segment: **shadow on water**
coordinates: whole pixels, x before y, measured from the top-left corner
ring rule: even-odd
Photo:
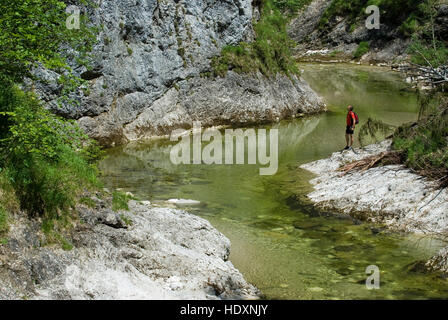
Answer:
[[[329,66],[309,64],[303,66],[303,76],[318,93],[324,97],[329,107],[329,113],[279,123],[271,127],[279,129],[279,170],[275,176],[260,176],[257,165],[173,165],[170,161],[171,142],[163,140],[146,143],[136,143],[120,148],[109,150],[108,157],[101,164],[104,182],[108,188],[121,188],[155,202],[175,198],[201,200],[202,206],[187,208],[190,212],[206,218],[232,241],[231,260],[250,282],[258,286],[269,299],[387,299],[448,298],[448,281],[439,274],[423,272],[421,262],[435,253],[442,244],[437,240],[389,232],[380,226],[362,223],[347,216],[318,210],[308,202],[306,196],[312,189],[309,181],[314,175],[298,168],[302,164],[325,157],[344,146],[345,105],[353,104],[362,121],[370,117],[382,120],[394,125],[416,120],[417,113],[416,97],[397,74],[383,69],[334,65]],[[366,290],[366,268],[371,265],[379,266],[381,273],[381,290]]]

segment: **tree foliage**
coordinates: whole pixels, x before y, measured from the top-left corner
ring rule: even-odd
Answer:
[[[68,62],[85,63],[94,42],[96,30],[88,26],[85,20],[81,20],[80,29],[69,30],[66,26],[67,14],[66,10],[67,2],[55,0],[24,0],[18,1],[0,0],[0,175],[0,203],[5,204],[9,185],[21,208],[32,214],[43,216],[44,221],[67,220],[78,196],[83,192],[98,185],[94,163],[99,153],[99,147],[81,132],[75,122],[60,118],[49,112],[35,94],[25,91],[23,84],[26,79],[34,80],[33,69],[38,66],[53,70],[61,74],[60,82],[69,89],[80,85],[81,80],[74,76]],[[88,3],[84,0],[68,2],[71,4],[84,5]]]
[[[25,77],[32,77],[31,72],[33,67],[40,64],[47,68],[59,71],[70,72],[70,68],[67,63],[67,58],[77,58],[77,62],[83,62],[87,52],[90,51],[95,39],[95,30],[87,26],[84,15],[79,29],[67,29],[66,22],[68,16],[66,9],[67,5],[64,1],[54,0],[22,0],[18,1],[0,0],[0,81],[8,83],[21,83]],[[71,4],[85,5],[87,0],[71,1]]]
[[[421,13],[418,6],[426,0],[349,0],[351,1],[343,0],[333,0],[322,16],[320,23],[321,28],[326,26],[326,25],[335,21],[336,17],[346,17],[350,25],[359,21],[364,21],[366,16],[365,9],[372,4],[378,6],[380,10],[382,23],[394,26],[402,24],[411,14],[421,16]]]

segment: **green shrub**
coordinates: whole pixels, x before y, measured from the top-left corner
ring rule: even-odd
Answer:
[[[407,51],[411,54],[411,61],[416,64],[427,66],[429,64],[434,67],[437,67],[442,65],[446,65],[448,60],[448,48],[443,42],[435,40],[433,44],[430,43],[415,36],[412,42]]]
[[[0,203],[0,236],[4,235],[8,230],[8,216],[6,211]]]
[[[228,70],[232,70],[236,72],[243,73],[255,72],[259,71],[266,76],[271,76],[280,73],[288,75],[293,74],[298,74],[299,71],[294,60],[291,56],[291,49],[295,43],[289,37],[286,31],[286,27],[288,20],[277,6],[284,6],[288,7],[307,3],[307,1],[280,1],[264,0],[262,6],[262,11],[260,20],[253,26],[256,34],[256,39],[250,43],[241,43],[236,46],[227,46],[222,49],[220,56],[213,59],[211,64],[214,71],[215,76],[225,76]]]
[[[418,20],[414,14],[411,14],[402,24],[400,27],[400,30],[404,35],[409,36],[413,35],[415,33],[419,30],[419,27],[420,25]]]
[[[364,41],[359,44],[357,49],[354,54],[354,58],[357,59],[361,58],[364,55],[370,50],[370,46],[368,42]]]
[[[91,143],[89,139],[83,134],[75,122],[64,120],[47,111],[31,93],[26,93],[15,87],[2,87],[0,91],[0,98],[3,110],[0,114],[0,124],[5,130],[0,133],[0,158],[2,159],[4,174],[9,181],[19,202],[22,209],[33,215],[38,215],[50,220],[67,220],[71,211],[81,193],[99,186],[96,176],[97,170],[93,163],[98,156],[95,152],[97,145]]]
[[[74,107],[77,103],[69,96],[74,90],[85,88],[85,95],[89,93],[84,81],[74,75],[68,60],[74,61],[87,67],[88,57],[96,41],[99,28],[89,25],[87,15],[81,15],[80,30],[66,28],[66,14],[67,1],[51,0],[34,0],[32,1],[3,1],[0,24],[0,198],[2,217],[21,208],[30,214],[42,218],[42,227],[48,236],[61,243],[67,250],[70,246],[55,235],[53,230],[60,225],[66,225],[75,215],[73,208],[79,196],[86,191],[98,187],[94,162],[100,157],[99,147],[83,134],[74,121],[65,120],[50,113],[34,95],[26,90],[25,79],[36,81],[32,71],[37,66],[42,66],[60,75],[57,82],[61,89],[58,95],[59,100]],[[91,2],[84,0],[72,0],[70,4],[90,7]],[[60,48],[72,48],[64,52]]]
[[[113,192],[112,204],[113,206],[112,207],[113,211],[117,211],[124,210],[128,211],[129,209],[128,202],[131,200],[137,200],[137,198],[119,191],[114,191],[116,192]]]
[[[324,13],[321,18],[319,25],[321,29],[325,28],[329,23],[335,23],[334,18],[338,16],[347,18],[349,26],[357,22],[364,21],[366,17],[365,9],[370,5],[377,5],[380,9],[382,23],[399,26],[412,14],[420,15],[421,11],[419,7],[425,0],[349,0],[333,0]]]
[[[394,135],[393,142],[393,149],[403,151],[403,159],[406,165],[416,171],[422,172],[432,177],[444,179],[448,182],[447,176],[448,174],[448,103],[443,101],[443,93],[438,96],[422,104],[422,109],[427,109],[420,112],[420,118],[417,123],[404,125],[398,128]]]
[[[294,14],[300,9],[311,2],[311,0],[273,0],[273,4],[279,9],[283,12],[285,12],[290,14]]]

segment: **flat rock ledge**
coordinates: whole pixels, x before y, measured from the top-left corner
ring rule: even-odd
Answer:
[[[310,181],[315,190],[307,196],[321,210],[330,210],[346,214],[362,220],[383,224],[393,230],[430,234],[448,234],[448,191],[444,189],[440,190],[436,189],[434,183],[400,165],[394,165],[372,168],[365,171],[355,171],[343,176],[337,170],[344,165],[389,150],[392,142],[388,140],[381,143],[368,146],[362,149],[356,149],[356,154],[352,151],[336,152],[331,157],[300,166],[318,176]],[[429,261],[427,265],[432,269],[448,272],[448,248],[441,251],[438,255]]]
[[[59,247],[33,247],[32,238],[35,233],[30,226],[17,225],[12,227],[11,233],[12,243],[21,244],[12,249],[11,245],[0,254],[0,299],[73,299],[78,300],[93,299],[97,300],[120,299],[174,299],[196,300],[201,299],[258,299],[261,295],[258,289],[246,282],[242,275],[229,261],[230,241],[213,227],[208,221],[180,210],[155,207],[146,202],[129,201],[129,211],[114,213],[99,200],[95,209],[84,207],[78,208],[83,223],[74,230],[71,240],[75,248],[69,251],[64,251]]]

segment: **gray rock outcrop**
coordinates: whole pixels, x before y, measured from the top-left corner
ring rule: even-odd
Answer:
[[[301,167],[318,175],[311,182],[315,190],[307,196],[313,203],[324,210],[333,210],[348,214],[361,219],[377,223],[383,223],[392,228],[406,231],[426,233],[446,233],[448,229],[448,189],[437,190],[432,182],[425,179],[402,166],[396,165],[377,167],[364,171],[355,171],[344,176],[337,170],[343,165],[375,155],[388,150],[391,142],[386,141],[379,144],[370,146],[357,150],[356,155],[353,151],[335,152],[331,157],[307,164]]]
[[[106,203],[97,200],[95,209],[80,206],[78,209],[82,223],[77,226],[69,240],[73,243],[74,249],[65,252],[58,246],[41,247],[39,241],[39,224],[31,222],[28,218],[18,219],[11,227],[8,246],[0,246],[0,299],[178,299],[254,299],[259,297],[259,291],[245,281],[243,277],[228,260],[230,251],[230,241],[215,229],[206,220],[179,210],[153,207],[149,203],[129,202],[130,211],[117,214],[111,211]]]
[[[337,170],[343,165],[375,155],[390,149],[391,141],[385,141],[379,144],[369,146],[362,149],[358,149],[356,155],[353,151],[338,152],[325,159],[300,166],[318,176],[310,182],[315,189],[307,196],[315,206],[326,211],[333,211],[349,215],[359,219],[382,224],[395,230],[420,233],[445,238],[448,231],[448,189],[438,190],[432,182],[412,172],[401,165],[391,165],[373,168],[363,171],[356,171],[344,176]],[[427,269],[448,273],[448,247],[443,249],[425,264]]]
[[[54,112],[66,117],[76,119],[89,135],[107,146],[144,136],[165,135],[175,128],[192,126],[191,120],[200,120],[207,124],[227,123],[236,124],[256,123],[262,121],[271,121],[300,112],[312,113],[323,110],[324,104],[303,80],[279,75],[270,79],[259,75],[239,75],[231,72],[224,78],[210,78],[210,59],[220,54],[222,48],[227,45],[236,45],[242,41],[251,41],[254,37],[252,23],[259,15],[257,6],[252,7],[252,0],[217,1],[213,0],[144,0],[97,0],[98,8],[91,9],[89,14],[95,25],[102,26],[98,43],[95,47],[91,71],[74,65],[76,73],[90,82],[88,87],[78,91],[73,98],[81,103],[79,107],[58,107],[56,101],[60,88],[54,84],[37,84],[36,89]],[[51,81],[57,78],[57,74],[44,70],[38,70],[38,77]]]
[[[347,16],[332,16],[324,28],[319,24],[326,10],[332,2],[331,0],[313,0],[310,4],[301,10],[295,19],[291,21],[288,30],[289,36],[299,43],[294,52],[299,59],[306,61],[337,62],[349,61],[354,59],[353,55],[358,47],[359,42],[367,41],[371,50],[359,59],[360,63],[373,64],[386,64],[391,65],[404,62],[408,58],[407,49],[411,41],[410,36],[400,30],[400,21],[386,21],[380,18],[380,29],[367,30],[364,21],[369,15],[360,13],[356,23],[351,22]],[[438,11],[435,21],[435,33],[440,39],[447,40],[448,24],[448,5],[444,4],[438,6]]]

